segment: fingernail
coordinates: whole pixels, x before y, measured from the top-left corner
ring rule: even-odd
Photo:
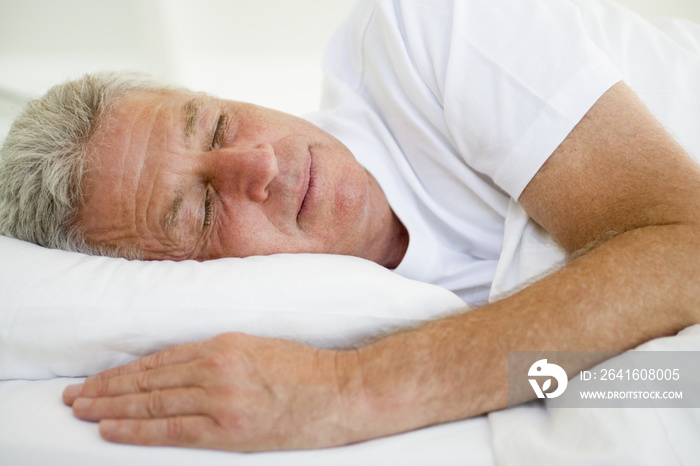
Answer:
[[[63,393],[64,399],[64,400],[71,401],[77,397],[81,391],[82,389],[82,384],[77,384],[73,385],[66,386]]]

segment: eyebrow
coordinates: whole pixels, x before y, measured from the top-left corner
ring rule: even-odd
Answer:
[[[188,149],[195,134],[197,121],[199,116],[202,105],[202,101],[197,98],[193,98],[184,105],[185,121],[184,130],[185,142]]]
[[[180,187],[176,191],[175,196],[167,212],[163,218],[162,223],[163,229],[168,233],[172,233],[176,228],[178,224],[180,211],[184,200],[184,188]]]

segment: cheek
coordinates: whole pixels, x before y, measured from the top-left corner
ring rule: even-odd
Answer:
[[[337,177],[331,187],[332,197],[331,208],[327,211],[323,222],[319,225],[323,232],[323,243],[332,250],[349,241],[353,240],[366,229],[370,213],[368,182],[368,178],[364,169],[358,166],[344,166],[341,177]]]
[[[245,257],[249,255],[258,254],[259,244],[264,242],[268,236],[267,230],[263,216],[253,209],[247,208],[240,208],[238,209],[228,209],[224,212],[221,212],[214,225],[214,233],[212,237],[213,242],[219,249],[222,257]]]
[[[358,217],[362,215],[367,207],[367,198],[368,194],[366,177],[360,173],[353,176],[346,176],[342,178],[341,182],[335,185],[335,194],[334,213],[337,218],[344,220],[344,223],[351,222]]]
[[[218,257],[246,257],[254,255],[266,255],[283,252],[297,252],[291,238],[273,225],[261,209],[255,205],[240,208],[233,214],[220,216],[216,223],[210,246],[210,253]]]

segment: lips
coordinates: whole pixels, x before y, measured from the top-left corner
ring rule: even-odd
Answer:
[[[309,151],[309,155],[308,164],[301,190],[301,199],[297,217],[297,224],[308,209],[314,185],[314,158],[310,148]]]

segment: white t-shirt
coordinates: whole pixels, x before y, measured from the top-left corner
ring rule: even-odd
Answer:
[[[532,177],[600,96],[624,75],[617,55],[624,47],[607,50],[609,37],[597,22],[603,15],[628,13],[600,1],[582,0],[580,6],[568,0],[381,0],[361,2],[331,41],[324,63],[327,79],[322,110],[309,119],[343,141],[381,185],[393,209],[409,231],[410,241],[406,256],[396,271],[404,276],[444,286],[471,303],[487,299],[504,243],[504,224],[510,200],[518,198]]]

